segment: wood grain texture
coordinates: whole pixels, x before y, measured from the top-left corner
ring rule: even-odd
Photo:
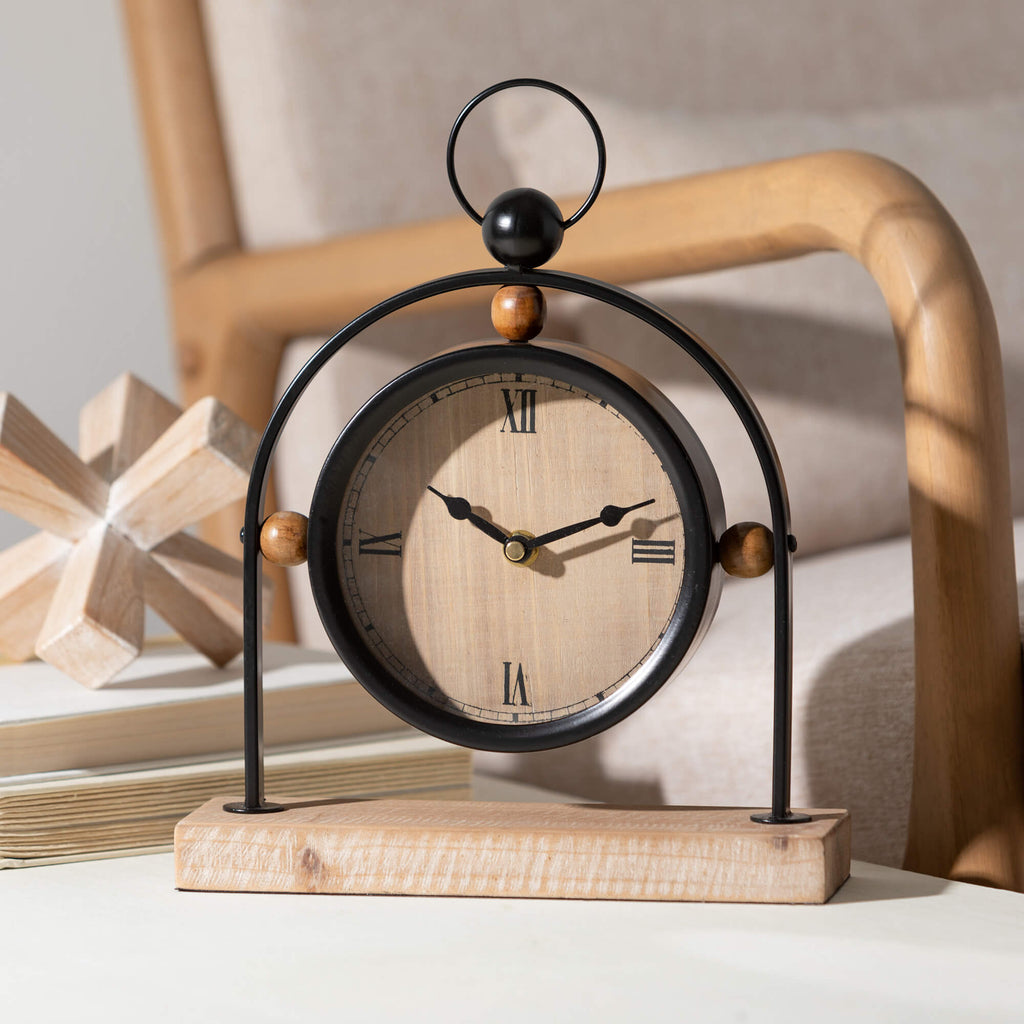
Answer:
[[[634,808],[582,805],[388,800],[289,804],[282,813],[245,816],[223,811],[224,798],[216,798],[185,818],[175,829],[176,887],[197,890],[341,893],[779,903],[825,903],[849,874],[849,818],[845,811],[814,810],[809,824],[790,826],[754,825],[745,809]]]
[[[112,481],[130,467],[183,413],[180,408],[161,394],[131,374],[124,373],[83,406],[79,416],[79,456],[105,480]]]
[[[214,398],[208,397],[195,403],[110,486],[109,520],[143,549],[148,549],[220,508],[231,498],[244,496],[248,484],[249,470],[258,440],[256,434]]]
[[[242,788],[245,764],[239,755],[204,762],[126,764],[121,770],[0,781],[0,859],[41,857],[171,843],[176,822],[217,793]],[[438,800],[468,799],[471,792],[470,752],[409,731],[388,738],[271,752],[267,757],[266,778],[276,791],[302,792],[307,800],[360,799],[369,795]]]
[[[70,540],[76,540],[85,535],[104,514],[108,492],[107,485],[13,395],[3,393],[0,397],[0,506],[44,530]]]
[[[181,637],[220,667],[226,664],[242,650],[242,591],[240,562],[184,533],[175,533],[161,543],[162,557],[153,552],[141,558],[146,601]],[[111,481],[121,476],[154,445],[159,445],[157,457],[173,459],[167,443],[160,439],[176,425],[183,411],[150,386],[129,374],[123,374],[83,407],[79,421],[79,455]]]
[[[275,389],[283,341],[260,334],[258,344],[252,347],[255,337],[250,332],[231,329],[231,337],[224,339],[224,346],[208,345],[205,336],[182,334],[182,393],[187,403],[215,392],[225,405],[256,431],[263,431],[275,400]],[[269,640],[294,641],[296,637],[289,599],[289,581],[284,567],[268,564],[263,567],[263,575],[273,586],[277,599],[264,615],[264,634]],[[239,500],[215,512],[200,525],[200,536],[225,552],[234,554],[239,552],[239,524],[244,521],[244,501]],[[265,505],[272,509],[276,503],[273,470],[266,488]],[[216,351],[216,358],[208,358]]]
[[[677,490],[635,409],[631,420],[600,387],[600,379],[552,378],[559,370],[537,362],[537,372],[519,372],[520,366],[468,378],[464,368],[412,390],[365,434],[366,453],[347,475],[334,465],[329,470],[344,487],[337,511],[336,572],[351,629],[401,688],[455,716],[508,727],[554,722],[602,706],[665,653],[658,644],[677,621],[697,633],[706,603],[714,608],[717,589],[709,577],[693,571],[683,520],[700,513],[686,504],[684,484]],[[583,522],[587,529],[545,542],[529,559],[513,561],[503,540],[517,533],[536,539]],[[452,499],[466,501],[478,517],[498,531],[496,540],[448,508]],[[608,505],[632,509],[607,526],[600,517]],[[699,595],[690,602],[682,590],[689,571]],[[328,515],[320,502],[315,515]]]
[[[295,566],[303,564],[307,557],[308,518],[301,513],[290,511],[272,513],[263,523],[260,535],[260,550],[264,558],[278,566]]]
[[[61,578],[64,566],[72,547],[71,543],[41,531],[0,553],[0,654],[14,661],[24,661],[34,654],[36,641]]]
[[[149,556],[178,579],[222,620],[230,625],[240,636],[242,629],[242,568],[239,560],[187,533],[177,533],[149,551]],[[263,599],[265,608],[270,608],[273,600],[273,588],[269,581],[263,580]]]
[[[495,295],[491,304],[491,318],[493,327],[498,334],[508,340],[516,342],[526,342],[540,334],[544,326],[546,315],[546,303],[542,292],[538,288],[531,286],[512,285],[501,288]]]
[[[756,578],[768,572],[774,566],[773,536],[771,530],[764,525],[752,522],[742,522],[732,526],[723,534],[719,541],[719,560],[725,572],[732,576],[742,578]]]
[[[226,674],[203,668],[200,656],[164,658],[159,651],[142,652],[140,671],[130,670],[139,687],[111,693],[102,710],[92,713],[80,694],[65,700],[50,697],[79,688],[71,679],[55,679],[49,665],[6,666],[0,714],[0,777],[40,772],[72,770],[182,757],[205,762],[242,751],[243,739],[241,668],[238,664]],[[300,658],[297,664],[278,646],[266,650],[267,684],[264,695],[267,718],[266,748],[296,744],[324,746],[365,736],[400,731],[408,727],[374,700],[338,663],[328,674],[318,663]],[[39,701],[17,680],[20,672],[28,672],[34,683],[40,680]],[[147,702],[150,684],[163,692],[160,701]],[[279,791],[304,792],[299,788],[278,786]],[[37,715],[21,711],[26,705],[37,710]],[[282,686],[282,679],[301,677]],[[200,684],[205,680],[212,682],[209,690]],[[230,682],[230,692],[225,692],[224,681]],[[148,652],[154,656],[146,666]]]
[[[36,652],[40,657],[87,686],[98,687],[108,682],[141,652],[144,630],[144,611],[142,555],[133,544],[111,528],[101,523],[75,546],[67,558],[61,579],[36,642]]]
[[[148,555],[142,555],[146,603],[159,615],[186,641],[202,653],[217,666],[224,666],[242,651],[242,633],[238,615],[234,614],[224,617],[156,559]]]
[[[144,140],[154,182],[166,267],[172,274],[190,263],[237,246],[239,236],[224,147],[217,113],[215,91],[206,51],[200,6],[196,0],[125,0],[122,8],[131,45],[132,68],[143,116]]]
[[[914,557],[916,682],[914,780],[906,866],[914,870],[1024,890],[1024,718],[1019,625],[1011,525],[1006,424],[998,338],[990,302],[970,248],[937,198],[908,172],[878,157],[852,152],[828,152],[609,192],[571,232],[551,266],[618,283],[652,280],[839,249],[861,263],[874,276],[889,308],[902,366]],[[189,248],[165,211],[164,244],[175,260],[169,282],[185,393],[217,395],[254,425],[264,425],[274,404],[273,384],[285,339],[333,329],[386,297],[420,282],[485,263],[478,229],[464,216],[341,237],[316,244],[256,252],[239,251],[234,223],[221,214],[210,221],[223,227]],[[143,114],[161,211],[212,201],[229,208],[223,174],[198,175],[165,156],[160,132],[189,138],[191,119],[212,139],[215,114],[196,4],[167,0],[125,0]],[[234,516],[211,528],[219,543],[231,545]],[[437,304],[456,305],[476,298],[459,292]]]

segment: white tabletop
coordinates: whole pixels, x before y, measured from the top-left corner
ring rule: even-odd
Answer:
[[[834,1021],[1024,1021],[1024,896],[854,862],[852,876],[828,905],[811,907],[408,897],[307,896],[187,893],[175,891],[170,853],[0,872],[0,916],[5,941],[0,967],[0,1002],[5,1020],[182,1022],[397,1021],[491,1022],[514,1021]],[[538,799],[538,792],[489,783],[482,796]]]

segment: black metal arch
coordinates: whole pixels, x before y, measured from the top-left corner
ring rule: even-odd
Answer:
[[[293,379],[272,414],[256,451],[247,494],[243,533],[243,608],[245,799],[225,808],[243,813],[260,813],[280,809],[264,800],[263,769],[262,674],[262,562],[259,539],[269,467],[279,436],[300,396],[324,366],[347,342],[377,321],[409,305],[442,294],[475,287],[521,284],[575,293],[610,304],[659,330],[698,363],[731,403],[746,430],[759,461],[769,497],[774,545],[775,647],[772,785],[771,812],[753,817],[758,821],[774,824],[809,820],[806,816],[792,813],[789,808],[792,686],[792,551],[796,546],[791,534],[789,504],[778,456],[764,423],[746,390],[717,355],[671,316],[634,294],[595,280],[558,271],[497,268],[460,273],[424,283],[383,301],[359,316],[322,345]]]

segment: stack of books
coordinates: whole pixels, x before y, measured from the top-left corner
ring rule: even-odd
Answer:
[[[212,796],[243,793],[241,661],[226,669],[214,669],[201,655],[183,646],[158,645],[147,650],[115,683],[99,691],[87,690],[43,662],[0,666],[0,868],[171,849],[174,824]],[[369,697],[333,654],[269,643],[264,651],[265,784],[269,799],[336,799],[393,796],[461,799],[470,797],[470,752],[413,731]]]

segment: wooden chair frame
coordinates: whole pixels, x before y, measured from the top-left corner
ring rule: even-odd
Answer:
[[[908,172],[884,160],[856,152],[829,152],[610,192],[570,236],[561,262],[578,273],[620,283],[669,277],[835,250],[846,252],[871,272],[888,305],[902,368],[913,553],[916,684],[914,769],[906,867],[916,871],[1024,890],[1024,721],[1019,616],[1013,544],[1006,417],[998,335],[988,294],[966,240],[939,201]],[[213,394],[260,430],[269,418],[283,345],[294,336],[333,331],[367,307],[418,282],[478,265],[482,254],[478,230],[465,216],[329,239],[323,243],[249,252],[241,243],[197,0],[123,0],[161,231],[184,402]],[[238,510],[211,523],[207,537],[237,547]],[[271,628],[278,637],[292,636],[287,599],[279,599]]]

